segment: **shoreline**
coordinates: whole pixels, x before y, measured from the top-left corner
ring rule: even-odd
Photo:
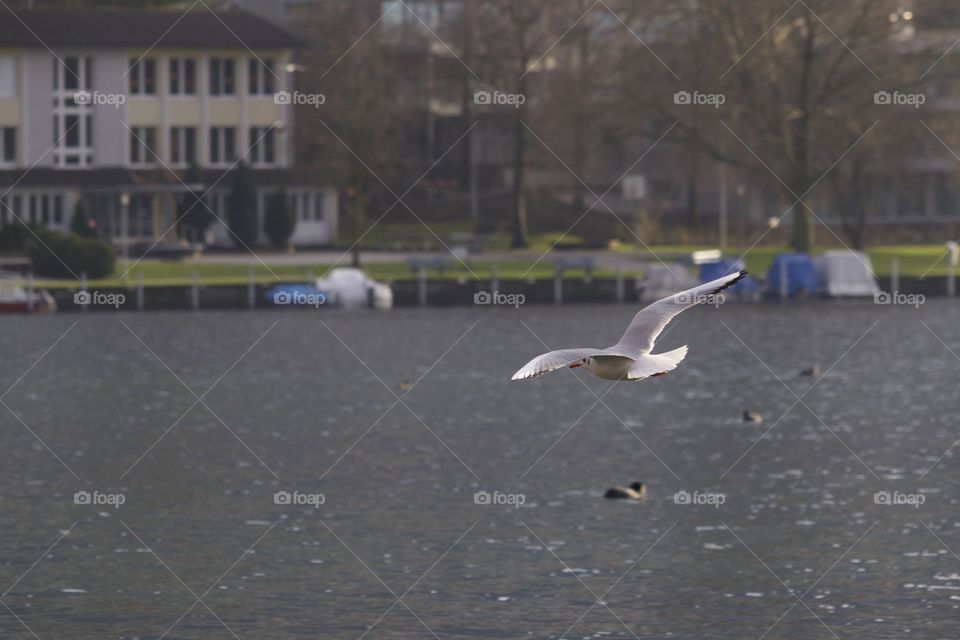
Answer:
[[[589,278],[579,277],[525,279],[499,279],[494,281],[435,279],[395,281],[391,283],[395,307],[512,306],[520,304],[529,305],[641,303],[634,278],[596,277]],[[268,302],[265,292],[280,282],[268,284],[222,285],[187,285],[88,289],[109,298],[111,304],[95,304],[83,305],[75,303],[74,294],[82,290],[79,285],[73,289],[47,289],[56,302],[58,312],[177,310],[230,310],[288,308]],[[876,278],[881,291],[929,298],[948,297],[948,278],[944,276],[900,277],[897,291],[890,291],[891,277]],[[815,295],[781,301],[775,296],[758,297],[757,301],[792,302],[827,298]],[[493,292],[500,294],[501,299],[496,301],[482,296]],[[41,283],[37,283],[36,290],[45,290]],[[292,278],[282,283],[296,283]],[[739,301],[750,302],[751,297]]]

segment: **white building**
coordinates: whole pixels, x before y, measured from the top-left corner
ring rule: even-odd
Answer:
[[[325,245],[335,241],[338,204],[336,190],[295,169],[293,158],[293,108],[283,92],[291,91],[290,65],[300,43],[286,31],[256,15],[234,10],[215,15],[201,7],[188,13],[140,10],[22,10],[0,22],[0,198],[0,221],[20,220],[61,230],[68,229],[75,203],[82,198],[102,237],[119,243],[123,236],[123,202],[129,202],[128,235],[130,242],[177,238],[178,203],[191,188],[207,194],[204,200],[217,217],[207,237],[216,243],[230,244],[230,233],[225,229],[232,175],[239,160],[250,166],[257,186],[261,236],[265,199],[280,190],[287,194],[299,220],[291,243],[302,245]],[[199,167],[200,183],[184,184],[189,166]]]

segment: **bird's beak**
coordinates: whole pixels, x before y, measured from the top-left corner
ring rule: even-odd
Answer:
[[[578,368],[582,366],[580,363],[570,364],[569,368],[573,369],[574,368]]]

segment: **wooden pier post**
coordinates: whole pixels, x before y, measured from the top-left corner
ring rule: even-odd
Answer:
[[[418,271],[418,299],[421,306],[427,306],[427,286],[426,271],[425,267],[421,266]]]
[[[194,269],[191,274],[191,306],[192,310],[197,311],[199,308],[199,293],[198,274],[196,269]]]

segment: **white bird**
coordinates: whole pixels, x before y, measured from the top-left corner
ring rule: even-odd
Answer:
[[[513,375],[512,380],[521,380],[535,378],[564,367],[577,368],[581,366],[600,378],[611,380],[630,380],[637,381],[666,374],[677,367],[687,354],[687,345],[668,352],[656,354],[651,353],[656,339],[671,320],[684,310],[707,300],[708,296],[715,294],[737,283],[747,275],[747,270],[737,273],[728,275],[657,301],[638,312],[618,342],[609,348],[582,348],[551,351],[533,359]]]

